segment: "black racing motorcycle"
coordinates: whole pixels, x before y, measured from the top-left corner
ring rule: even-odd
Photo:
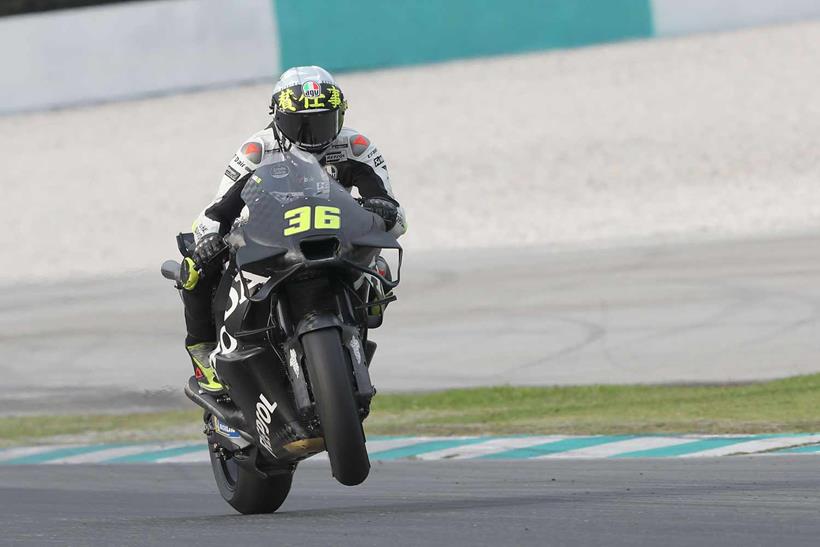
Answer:
[[[270,155],[245,184],[240,196],[246,207],[224,238],[230,253],[214,295],[213,306],[219,344],[209,359],[225,392],[216,394],[201,389],[193,375],[185,388],[186,395],[203,409],[211,463],[221,496],[243,514],[275,512],[288,495],[298,462],[326,449],[334,478],[344,485],[358,485],[367,478],[370,466],[362,425],[376,391],[369,376],[369,366],[377,345],[368,339],[368,330],[381,325],[383,308],[396,298],[391,291],[399,284],[402,250],[396,238],[386,231],[382,218],[362,208],[353,196],[329,176],[313,156],[294,149]],[[178,241],[184,262],[165,261],[161,272],[182,290],[199,272],[191,258],[192,234],[180,234]],[[395,278],[379,255],[395,253]]]

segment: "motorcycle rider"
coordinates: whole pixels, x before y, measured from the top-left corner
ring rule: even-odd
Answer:
[[[200,387],[211,392],[223,390],[208,359],[217,346],[212,307],[212,296],[218,282],[226,248],[223,238],[244,206],[240,196],[246,182],[268,154],[294,146],[313,155],[331,176],[349,190],[356,187],[363,201],[361,206],[384,219],[386,229],[398,237],[407,230],[404,213],[392,191],[384,157],[365,135],[343,126],[347,103],[340,87],[327,71],[317,66],[292,67],[283,73],[274,88],[270,111],[274,118],[266,128],[256,133],[243,143],[228,165],[215,197],[194,222],[193,229],[196,244],[191,258],[203,273],[201,278],[195,275],[183,291],[187,334],[185,343]]]

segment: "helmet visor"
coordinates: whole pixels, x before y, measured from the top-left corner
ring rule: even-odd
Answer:
[[[280,110],[276,111],[275,121],[278,128],[289,140],[299,145],[314,147],[327,145],[336,138],[341,129],[340,111],[336,109],[320,111],[306,111],[291,113]]]

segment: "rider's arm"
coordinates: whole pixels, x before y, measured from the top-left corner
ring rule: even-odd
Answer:
[[[221,180],[216,195],[195,220],[192,229],[197,242],[208,234],[219,233],[222,226],[230,225],[239,214],[244,205],[240,195],[245,183],[256,168],[261,160],[264,150],[264,145],[261,139],[251,138],[242,145],[229,163]]]
[[[364,135],[356,134],[349,138],[346,162],[342,162],[338,167],[340,181],[347,186],[355,186],[363,198],[381,198],[393,202],[398,208],[397,222],[390,232],[397,237],[406,232],[406,219],[404,211],[395,196],[392,189],[386,163],[383,156],[373,144]]]

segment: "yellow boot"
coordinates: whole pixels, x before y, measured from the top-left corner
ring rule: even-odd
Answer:
[[[211,392],[218,392],[223,390],[222,384],[218,381],[215,370],[211,367],[209,357],[216,347],[216,342],[206,342],[188,346],[186,348],[192,361],[194,371],[194,375],[200,387],[204,390]]]

